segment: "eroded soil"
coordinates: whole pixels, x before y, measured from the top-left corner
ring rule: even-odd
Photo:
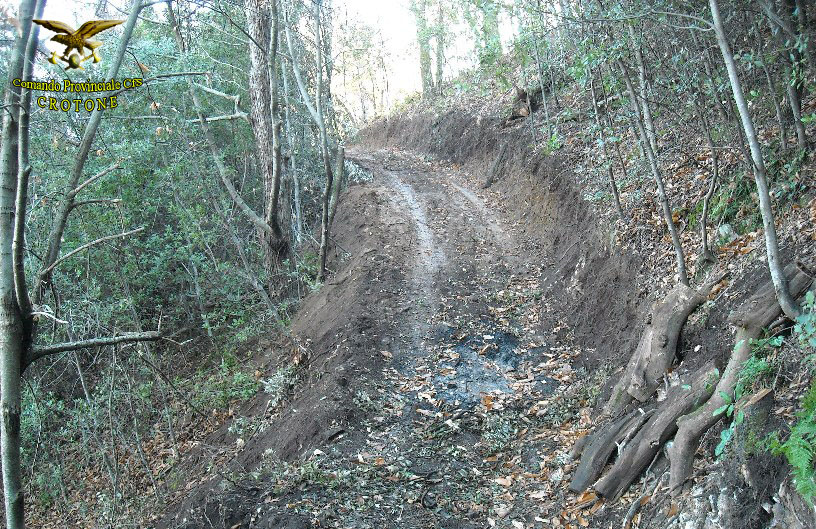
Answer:
[[[541,334],[541,320],[552,317],[540,289],[542,269],[537,255],[520,250],[515,230],[489,209],[466,173],[404,153],[383,150],[374,152],[352,151],[348,156],[373,174],[373,182],[352,187],[338,213],[338,251],[333,279],[307,300],[292,330],[309,355],[291,396],[276,409],[260,401],[244,410],[259,427],[246,439],[236,439],[242,450],[233,460],[217,462],[220,478],[208,480],[175,508],[159,525],[166,527],[282,527],[417,528],[548,527],[571,520],[580,525],[584,520],[564,510],[561,483],[573,464],[564,451],[588,424],[589,409],[604,377],[601,369],[590,379],[570,366],[581,351],[572,342],[570,330],[553,319],[552,333]]]

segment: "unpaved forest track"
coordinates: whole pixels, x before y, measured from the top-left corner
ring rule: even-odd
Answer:
[[[427,356],[422,343],[427,341],[433,322],[442,333],[449,322],[443,316],[451,316],[448,304],[453,299],[458,299],[457,308],[464,308],[481,298],[477,291],[505,281],[511,274],[520,272],[524,267],[518,258],[507,250],[513,245],[510,236],[482,199],[464,186],[466,182],[455,180],[462,177],[439,167],[433,168],[416,156],[386,151],[367,153],[349,151],[349,158],[373,173],[375,181],[381,182],[395,191],[390,201],[394,215],[404,218],[411,223],[415,237],[413,244],[414,259],[406,259],[407,275],[406,302],[411,308],[411,316],[401,322],[404,339],[396,353],[399,366]]]
[[[215,502],[188,501],[173,519],[195,519],[200,511],[222,519],[225,527],[447,528],[550,527],[542,516],[557,506],[566,455],[563,440],[553,439],[565,417],[543,412],[577,376],[569,364],[577,353],[566,338],[555,344],[538,335],[543,310],[539,258],[523,251],[513,232],[474,189],[471,176],[448,165],[427,162],[414,155],[389,151],[351,150],[348,158],[372,173],[373,181],[350,189],[338,215],[343,227],[338,237],[357,252],[334,264],[336,273],[311,301],[307,300],[293,330],[315,335],[315,352],[305,384],[262,434],[246,442],[254,453],[263,453],[283,443],[297,452],[296,463],[279,466]],[[310,436],[280,434],[286,428],[314,432]],[[173,523],[163,526],[176,528],[211,527]],[[250,459],[237,457],[243,468],[248,470]]]

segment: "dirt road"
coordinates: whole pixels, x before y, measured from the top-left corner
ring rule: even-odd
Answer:
[[[522,252],[512,227],[506,225],[465,173],[449,166],[390,151],[351,151],[348,156],[374,176],[370,183],[352,186],[341,204],[336,221],[339,258],[334,261],[334,276],[307,301],[292,328],[313,350],[307,377],[282,409],[269,415],[264,410],[262,433],[248,440],[238,468],[255,473],[217,501],[191,502],[174,519],[219,518],[213,527],[465,528],[504,527],[550,527],[549,511],[558,508],[559,485],[570,462],[562,447],[571,444],[562,424],[581,419],[575,412],[589,395],[563,390],[580,375],[569,366],[577,351],[562,328],[558,344],[536,334],[547,303],[541,304],[540,269],[535,256]],[[211,527],[179,523],[168,527]]]

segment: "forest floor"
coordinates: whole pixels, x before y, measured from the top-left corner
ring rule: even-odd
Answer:
[[[454,166],[426,162],[412,154],[386,151],[350,151],[349,157],[374,175],[371,183],[353,187],[344,198],[338,225],[358,226],[357,234],[338,234],[338,245],[346,258],[341,272],[305,305],[293,327],[296,334],[309,338],[310,364],[324,375],[307,378],[279,413],[255,402],[249,410],[264,410],[259,418],[278,439],[282,427],[296,440],[291,451],[281,450],[263,434],[238,443],[257,457],[238,456],[244,470],[204,493],[171,511],[161,527],[223,527],[484,528],[588,527],[590,515],[560,485],[574,465],[567,451],[577,437],[589,430],[590,408],[607,373],[604,369],[573,369],[572,362],[581,352],[565,325],[558,322],[539,288],[542,267],[534,249],[475,191],[476,180]],[[328,321],[320,315],[321,310],[367,317]],[[552,319],[550,335],[535,334],[546,318]],[[366,293],[362,296],[352,282],[364,276]],[[314,424],[314,417],[326,417],[322,424]],[[603,506],[593,502],[593,513]]]

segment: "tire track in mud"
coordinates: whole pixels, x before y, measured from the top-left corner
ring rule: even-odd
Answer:
[[[422,339],[427,334],[430,327],[430,320],[438,302],[438,295],[434,288],[435,277],[441,268],[445,266],[447,260],[445,252],[428,223],[428,219],[424,207],[419,201],[413,187],[399,178],[397,172],[385,169],[381,170],[388,182],[400,195],[402,202],[394,202],[395,207],[404,210],[410,215],[417,241],[416,255],[409,274],[413,289],[421,293],[421,297],[414,296],[414,302],[420,302],[425,310],[420,310],[419,317],[407,326],[412,341],[409,345],[417,354],[422,347]]]
[[[486,310],[484,296],[513,272],[518,272],[523,264],[514,251],[513,239],[484,201],[472,191],[455,181],[455,176],[404,153],[381,151],[374,153],[353,153],[352,158],[359,165],[372,172],[375,179],[397,192],[391,198],[392,212],[410,222],[416,239],[409,245],[416,256],[406,262],[407,304],[411,310],[397,326],[403,338],[402,348],[394,351],[396,368],[407,377],[422,370],[456,372],[455,376],[447,378],[434,373],[433,384],[442,399],[473,404],[490,391],[511,392],[504,375],[517,364],[515,348],[516,337],[506,333],[486,333],[470,325],[460,326],[446,322],[446,318],[462,316],[464,311],[471,310],[471,319],[493,320]],[[441,347],[454,350],[452,363],[432,364]],[[488,345],[494,346],[498,357],[490,358],[477,351]],[[453,340],[454,330],[462,339]],[[457,306],[450,306],[454,299]]]

